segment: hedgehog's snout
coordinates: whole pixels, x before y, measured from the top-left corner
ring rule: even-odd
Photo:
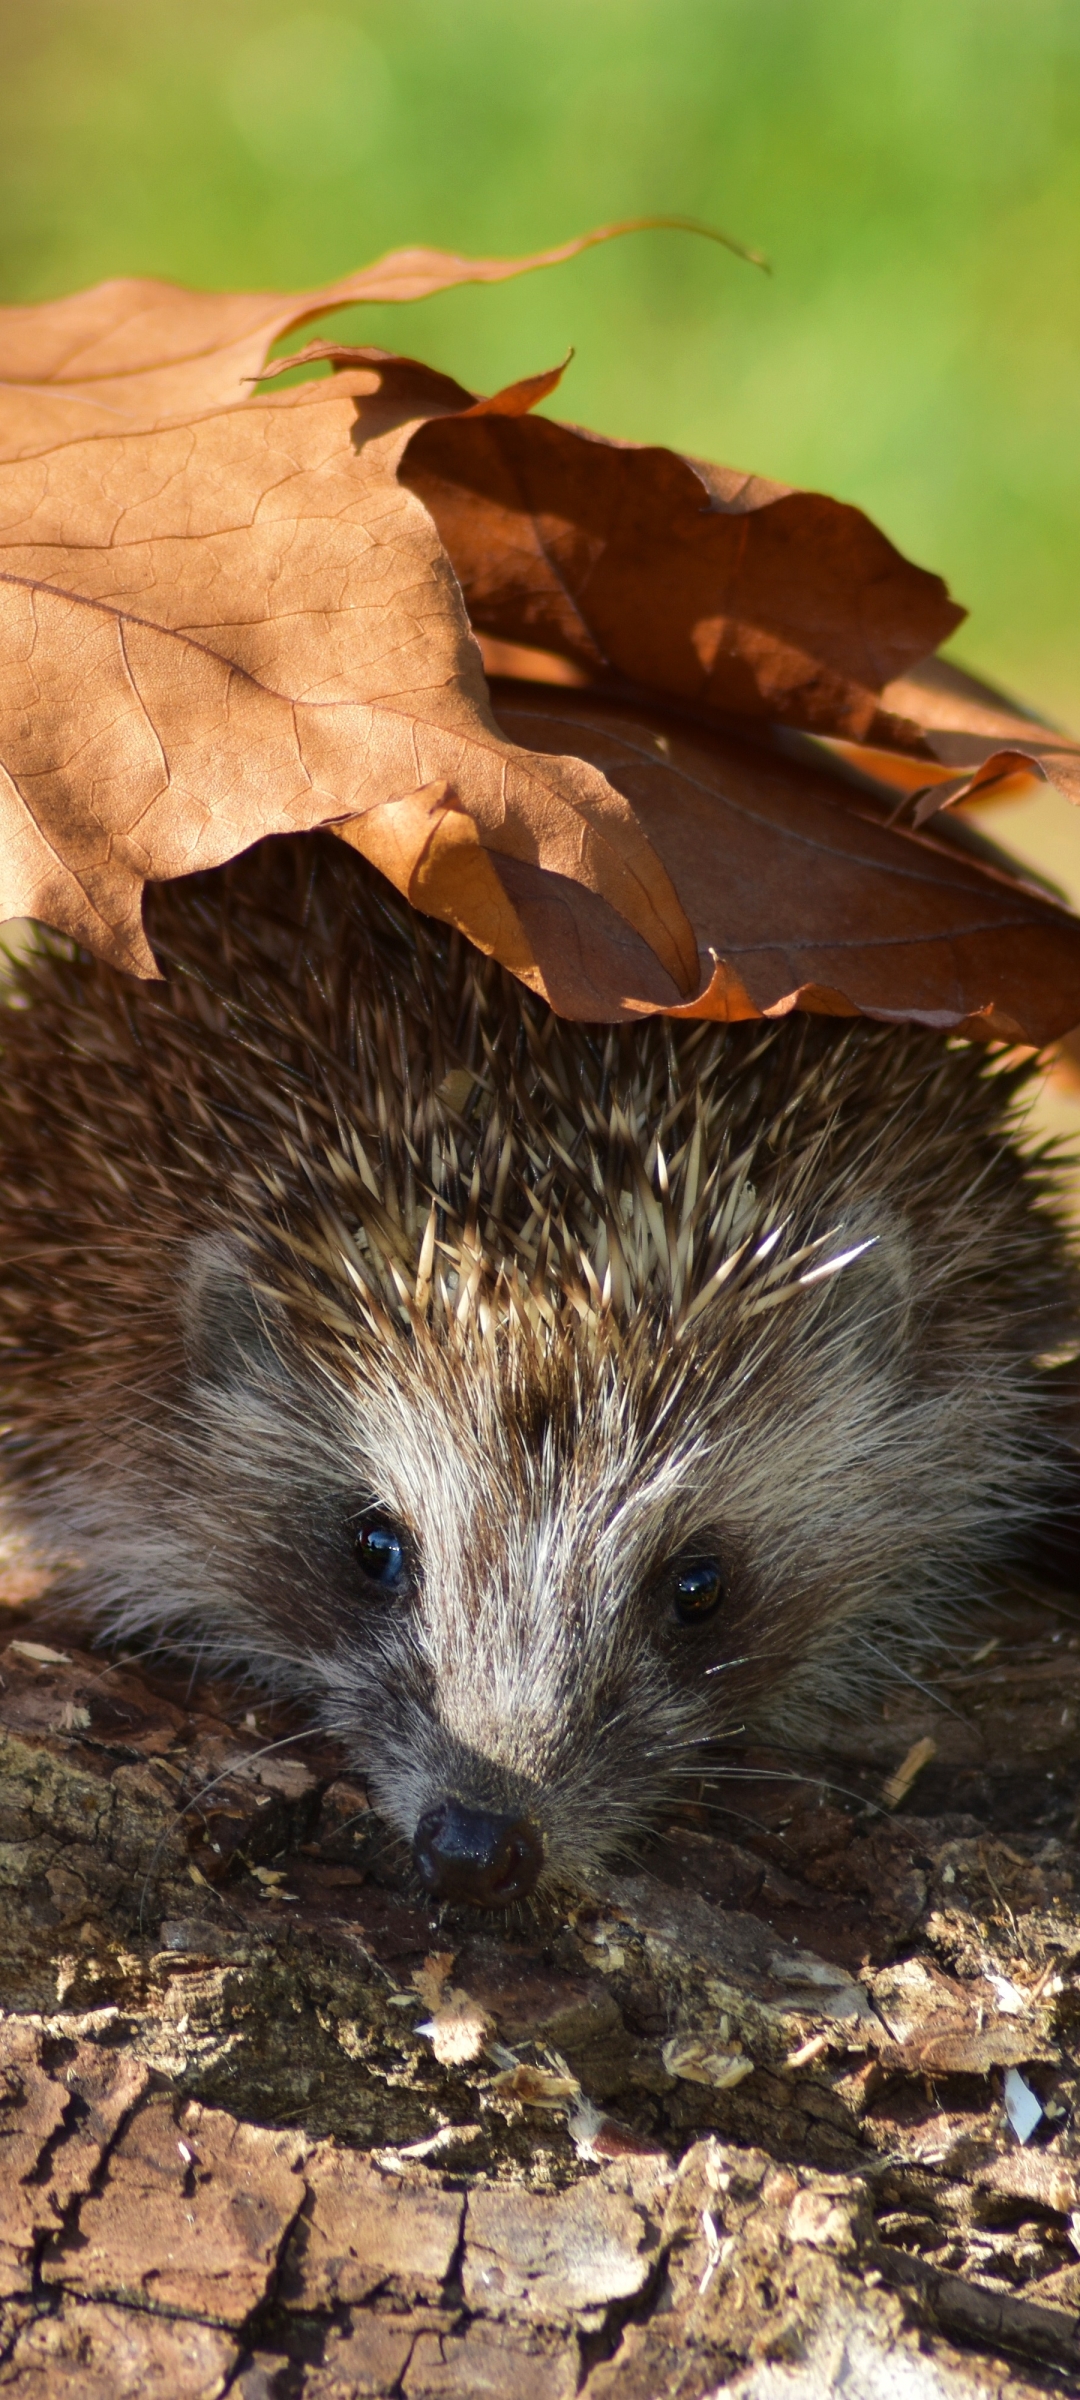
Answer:
[[[469,1807],[449,1795],[423,1813],[412,1844],[415,1863],[425,1887],[436,1899],[464,1901],[485,1908],[505,1907],[528,1896],[536,1885],[543,1862],[543,1844],[539,1832],[529,1819]]]

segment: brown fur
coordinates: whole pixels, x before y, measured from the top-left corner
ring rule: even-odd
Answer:
[[[406,1836],[440,1794],[535,1817],[552,1871],[579,1873],[632,1834],[707,1745],[738,1726],[804,1728],[823,1701],[852,1700],[902,1644],[933,1639],[1059,1501],[1064,1470],[1041,1353],[1077,1336],[1076,1292],[1047,1162],[1024,1156],[1014,1122],[1023,1072],[917,1029],[799,1019],[735,1027],[657,1019],[622,1028],[569,1025],[445,929],[421,919],[331,839],[268,843],[229,869],[155,892],[148,925],[168,980],[142,987],[55,943],[13,974],[0,1096],[0,1377],[8,1538],[51,1558],[61,1589],[115,1633],[149,1632],[303,1690],[371,1776],[379,1805]],[[413,1583],[403,1598],[371,1593],[354,1567],[355,1521],[375,1501],[408,1529]],[[671,1619],[671,1560],[706,1552],[723,1560],[725,1605],[696,1631]]]

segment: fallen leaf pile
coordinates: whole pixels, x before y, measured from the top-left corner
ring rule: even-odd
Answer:
[[[568,1015],[609,1021],[660,1009],[731,1019],[806,1007],[1045,1043],[1080,1021],[1080,921],[953,813],[973,793],[1041,775],[1080,798],[1080,749],[932,654],[962,619],[939,578],[910,564],[858,509],[654,448],[620,443],[530,413],[558,384],[557,369],[483,399],[409,358],[322,342],[267,366],[274,343],[338,306],[416,297],[571,257],[601,233],[529,259],[474,261],[430,251],[401,251],[325,289],[292,296],[196,294],[156,282],[115,282],[55,303],[0,311],[0,916],[34,915],[138,974],[155,972],[140,913],[144,883],[219,864],[264,835],[331,826],[423,909],[455,925]],[[308,378],[279,383],[280,367],[301,362]]]

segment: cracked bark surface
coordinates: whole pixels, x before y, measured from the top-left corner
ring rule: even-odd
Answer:
[[[688,1805],[633,1873],[510,1925],[423,1906],[405,1861],[329,1744],[225,1688],[187,1687],[79,1647],[55,1621],[8,1610],[0,1674],[0,2395],[77,2399],[337,2400],[499,2394],[501,2400],[699,2400],[723,2388],[750,2400],[904,2399],[1080,2390],[1080,1639],[1070,1607],[1027,1595],[994,1620],[990,1642],[869,1722],[828,1729],[827,1764],[746,1757],[711,1811]],[[909,1787],[892,1809],[881,1793],[905,1762]]]

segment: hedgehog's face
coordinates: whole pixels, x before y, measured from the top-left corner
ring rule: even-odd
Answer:
[[[318,1694],[323,1718],[370,1780],[375,1805],[411,1843],[422,1880],[433,1894],[496,1907],[525,1896],[540,1878],[574,1878],[643,1832],[661,1797],[692,1769],[719,1717],[717,1675],[737,1638],[740,1571],[734,1550],[687,1462],[646,1443],[614,1366],[577,1393],[494,1381],[473,1360],[425,1358],[404,1341],[396,1358],[375,1358],[350,1388],[298,1398],[285,1379],[203,1398],[213,1436],[214,1476],[201,1482],[207,1549],[214,1571],[242,1592],[252,1651],[288,1660]]]
[[[930,1524],[925,1453],[911,1421],[900,1431],[904,1379],[891,1317],[867,1283],[872,1340],[819,1297],[788,1318],[781,1341],[755,1341],[718,1314],[692,1348],[659,1353],[655,1335],[592,1345],[386,1339],[351,1342],[325,1377],[288,1372],[288,1343],[271,1347],[249,1297],[209,1251],[197,1307],[211,1327],[210,1359],[195,1359],[206,1446],[199,1478],[201,1592],[215,1585],[234,1652],[240,1619],[254,1659],[283,1662],[319,1695],[323,1717],[370,1779],[375,1804],[411,1843],[422,1878],[434,1893],[499,1906],[524,1895],[540,1878],[577,1878],[636,1838],[683,1778],[703,1772],[705,1745],[738,1728],[828,1634],[925,1559]]]
[[[738,1576],[715,1520],[663,1456],[650,1458],[612,1372],[577,1394],[496,1383],[463,1357],[452,1380],[409,1359],[393,1389],[367,1393],[357,1419],[358,1499],[347,1512],[350,1584],[341,1583],[337,1638],[322,1667],[329,1717],[369,1776],[377,1805],[412,1842],[420,1876],[434,1895],[499,1906],[524,1896],[540,1877],[575,1877],[644,1830],[661,1794],[691,1766],[717,1715],[709,1676],[732,1642]]]

